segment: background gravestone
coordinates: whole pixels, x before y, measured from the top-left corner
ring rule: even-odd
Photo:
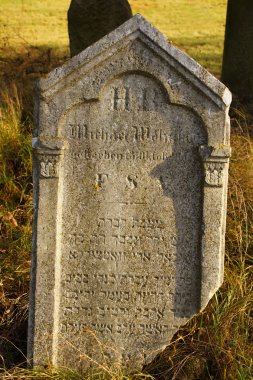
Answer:
[[[185,54],[169,44],[164,36],[138,14],[119,28],[40,81],[37,88],[36,117],[37,121],[34,136],[34,169],[35,209],[33,243],[33,262],[29,328],[29,356],[35,366],[46,365],[49,361],[58,366],[65,366],[85,371],[91,364],[104,362],[121,363],[128,370],[139,369],[164,348],[180,326],[205,307],[222,282],[223,270],[228,158],[230,153],[228,107],[232,98],[226,87]]]
[[[72,0],[68,12],[68,27],[70,43],[70,50],[71,56],[78,54],[92,44],[97,41],[132,17],[132,13],[131,8],[127,0]]]
[[[252,101],[253,97],[253,28],[253,24],[252,20],[253,16],[253,4],[252,0],[228,0],[227,11],[226,29],[224,49],[222,71],[222,80],[241,101]]]

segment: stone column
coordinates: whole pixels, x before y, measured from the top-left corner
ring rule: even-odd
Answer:
[[[59,180],[61,171],[61,159],[63,155],[63,148],[60,142],[49,143],[45,141],[34,139],[33,143],[34,165],[33,177],[34,187],[34,209],[32,270],[31,275],[31,286],[34,290],[30,297],[30,309],[28,346],[30,351],[34,340],[41,342],[41,346],[37,344],[33,354],[33,363],[30,365],[38,365],[42,362],[48,362],[48,358],[56,357],[55,348],[57,343],[54,338],[57,337],[57,314],[59,294],[60,249],[61,239],[61,212],[62,198],[61,193],[62,187]],[[40,328],[34,330],[34,323],[35,319],[39,322]],[[28,352],[28,359],[32,358],[32,352]],[[36,278],[36,272],[41,274]],[[55,318],[48,318],[49,315]],[[52,268],[49,272],[47,268]],[[43,353],[40,348],[43,347]]]
[[[228,173],[228,165],[230,154],[230,148],[224,147],[216,148],[208,146],[200,146],[200,154],[203,161],[204,169],[204,192],[203,213],[202,236],[202,255],[201,260],[202,266],[201,310],[205,307],[211,297],[221,285],[223,280],[224,255],[225,239],[226,205]]]

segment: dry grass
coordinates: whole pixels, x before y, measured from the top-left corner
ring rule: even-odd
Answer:
[[[226,243],[225,282],[204,312],[194,318],[176,334],[173,341],[155,364],[149,370],[160,379],[193,380],[199,379],[204,380],[210,379],[225,380],[251,380],[253,376],[253,232],[253,144],[249,131],[253,131],[253,125],[247,125],[252,116],[236,109],[232,109],[232,132],[231,141],[233,152],[230,167],[230,174],[228,198],[228,209]]]
[[[8,13],[23,6],[23,25],[18,18],[18,12],[14,14],[11,25],[2,25],[0,40],[5,42],[0,49],[0,243],[0,369],[0,378],[5,380],[18,379],[82,379],[80,375],[69,370],[57,371],[51,367],[41,372],[25,370],[26,335],[30,256],[32,208],[31,161],[32,99],[32,87],[35,79],[67,60],[65,12],[67,1],[51,3],[26,0],[15,3],[8,0],[3,0],[1,19],[7,19]],[[226,247],[225,283],[203,313],[193,319],[176,334],[172,343],[158,360],[145,370],[147,375],[142,374],[131,379],[145,379],[152,375],[157,379],[196,380],[252,380],[253,376],[253,220],[253,147],[253,110],[242,104],[232,110],[232,136],[231,141],[233,152],[230,169]],[[198,0],[145,0],[131,0],[134,10],[142,13],[153,22],[177,44],[184,48],[213,72],[218,74],[221,60],[225,10],[225,0],[209,0],[205,2]],[[88,380],[96,379],[127,380],[123,373],[108,369],[92,375]],[[54,40],[50,40],[56,27],[60,29]],[[48,19],[53,21],[48,29]],[[29,28],[33,29],[34,40]],[[28,18],[32,21],[27,25]],[[26,43],[28,37],[32,39]]]
[[[202,379],[200,380],[215,379],[219,380],[228,379],[251,379],[253,374],[253,294],[252,289],[253,283],[252,258],[253,246],[253,192],[253,145],[249,133],[253,125],[247,125],[252,116],[234,108],[232,122],[232,138],[233,154],[231,162],[228,201],[228,211],[226,247],[226,273],[224,285],[203,313],[196,317],[180,330],[166,351],[146,372],[158,379]],[[30,141],[32,124],[27,112],[21,102],[17,89],[14,85],[8,92],[1,93],[0,144],[1,185],[0,196],[2,201],[0,211],[1,233],[1,254],[0,313],[1,317],[0,328],[1,334],[0,356],[2,360],[2,379],[81,379],[79,375],[74,372],[51,369],[42,372],[30,371],[16,367],[8,371],[15,363],[25,365],[25,356],[27,309],[27,297],[29,276],[31,229],[31,154]],[[92,376],[101,379],[119,379],[124,376],[109,370]]]
[[[22,120],[22,105],[15,86],[11,92],[1,92],[0,138],[0,196],[1,200],[0,211],[0,266],[1,270],[0,291],[0,334],[4,338],[0,343],[0,353],[5,356],[8,363],[8,352],[13,351],[13,347],[6,342],[14,340],[22,347],[22,343],[26,338],[24,328],[27,318],[27,295],[29,278],[30,258],[32,206],[31,201],[32,192],[31,167],[31,151],[30,146],[31,126],[27,120]]]
[[[5,370],[2,375],[1,379],[6,380],[26,380],[30,379],[43,380],[83,380],[84,377],[76,372],[69,369],[56,369],[50,366],[44,370],[29,370],[21,368],[14,368],[11,370]],[[86,376],[85,380],[147,380],[152,380],[151,376],[148,376],[144,374],[140,374],[138,377],[134,376],[124,376],[122,373],[113,371],[113,368],[109,374],[101,369],[101,371],[91,373],[91,374]]]

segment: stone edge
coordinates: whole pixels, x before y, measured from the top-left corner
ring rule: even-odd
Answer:
[[[98,55],[106,51],[119,41],[128,37],[138,31],[142,32],[146,36],[155,43],[173,59],[182,66],[182,68],[190,73],[209,89],[214,95],[221,99],[225,106],[228,107],[232,100],[232,95],[228,88],[198,63],[188,55],[169,43],[166,36],[139,14],[136,15],[109,34],[98,41],[73,58],[62,66],[57,68],[52,71],[44,78],[40,78],[37,85],[42,93],[47,91],[54,87],[58,83],[73,73],[76,69],[86,65]]]

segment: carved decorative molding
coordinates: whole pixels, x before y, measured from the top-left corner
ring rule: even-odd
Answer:
[[[201,156],[204,164],[205,177],[205,181],[206,185],[214,187],[223,187],[225,168],[230,156],[230,148],[225,147],[221,147],[217,148],[209,146],[201,146],[199,150]]]
[[[59,167],[60,155],[44,154],[39,154],[38,156],[40,167],[40,173],[41,177],[48,178],[58,178],[59,176]]]
[[[59,166],[61,157],[64,149],[62,141],[56,139],[56,140],[52,142],[45,140],[40,140],[34,137],[33,142],[33,149],[38,161],[39,165],[39,173],[42,178],[59,178]]]
[[[208,185],[217,187],[221,187],[223,183],[224,175],[225,162],[216,162],[208,161],[204,163],[205,173],[205,183]]]

